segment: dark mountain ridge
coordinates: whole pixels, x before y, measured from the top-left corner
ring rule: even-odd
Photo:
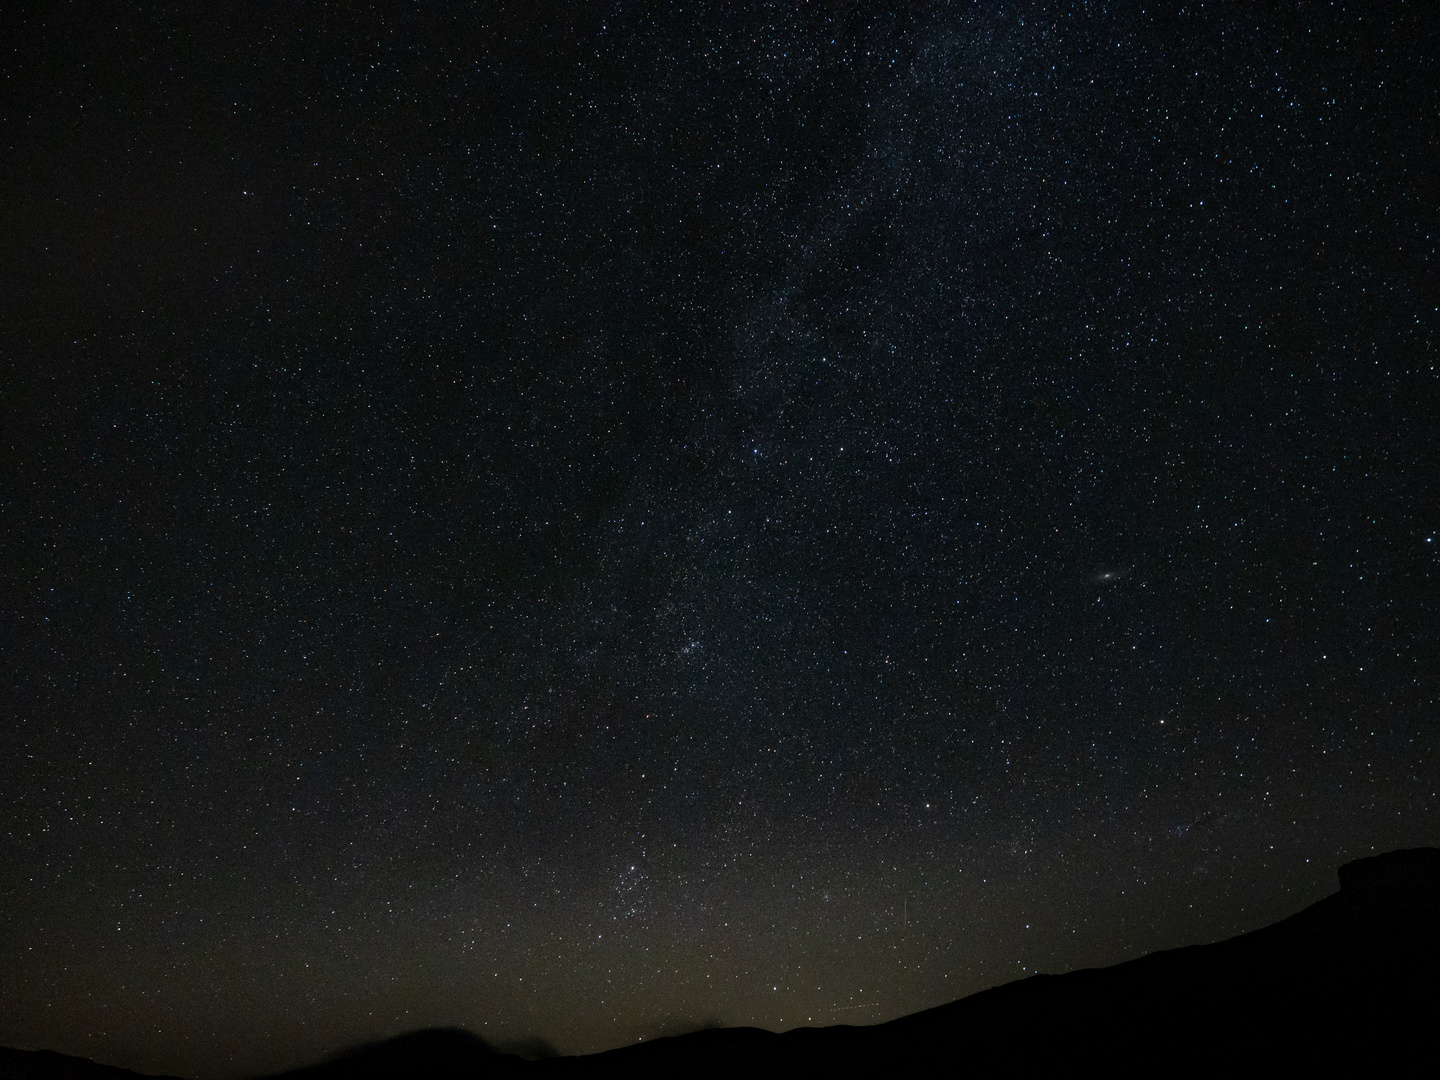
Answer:
[[[1107,968],[1034,976],[879,1025],[797,1029],[782,1034],[751,1028],[711,1029],[590,1055],[531,1061],[498,1051],[470,1032],[444,1029],[418,1032],[352,1050],[316,1065],[281,1074],[286,1080],[471,1080],[509,1076],[573,1078],[659,1076],[952,1075],[996,1067],[1012,1073],[1073,1066],[1179,1074],[1223,1069],[1229,1073],[1306,1067],[1374,1069],[1392,1063],[1426,1060],[1440,997],[1440,848],[1417,848],[1359,860],[1339,868],[1341,890],[1283,921],[1225,941],[1160,952]],[[0,1050],[0,1075],[26,1080],[121,1080],[138,1075],[45,1051]]]

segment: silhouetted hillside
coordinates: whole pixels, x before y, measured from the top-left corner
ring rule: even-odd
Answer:
[[[861,1028],[800,1029],[780,1035],[753,1030],[720,1030],[541,1064],[547,1074],[581,1077],[659,1076],[954,1075],[974,1069],[1027,1072],[1075,1067],[1167,1074],[1222,1070],[1229,1073],[1343,1064],[1362,1070],[1384,1063],[1426,1059],[1440,998],[1435,981],[1440,962],[1440,850],[1425,847],[1356,861],[1340,868],[1341,891],[1276,924],[1220,943],[1161,952],[1108,968],[1032,977],[883,1024]]]
[[[500,1052],[472,1033],[457,1029],[432,1029],[413,1032],[380,1042],[361,1046],[344,1052],[325,1062],[279,1074],[271,1080],[388,1080],[401,1077],[423,1077],[427,1080],[483,1080],[488,1077],[514,1075],[518,1068],[528,1064],[521,1057]]]
[[[1223,942],[1162,952],[1108,968],[1033,977],[872,1027],[803,1028],[780,1034],[749,1028],[707,1030],[587,1056],[531,1061],[498,1051],[467,1031],[427,1030],[346,1052],[327,1062],[283,1074],[286,1080],[482,1080],[489,1077],[739,1077],[847,1075],[955,1075],[983,1068],[1024,1073],[1077,1066],[1146,1073],[1288,1071],[1303,1066],[1363,1069],[1427,1058],[1440,997],[1440,850],[1425,847],[1351,862],[1340,869],[1341,891],[1274,925]],[[53,1054],[0,1051],[0,1075],[28,1080],[122,1080],[135,1074]]]
[[[50,1050],[28,1051],[0,1047],[0,1080],[179,1080],[179,1078],[165,1076],[157,1077],[121,1068],[98,1064],[88,1059],[60,1054]]]

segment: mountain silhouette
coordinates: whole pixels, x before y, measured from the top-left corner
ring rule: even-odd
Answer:
[[[1340,867],[1340,891],[1278,923],[1214,944],[1168,950],[1107,968],[1031,977],[879,1025],[797,1029],[781,1034],[752,1028],[708,1029],[595,1054],[530,1061],[501,1052],[469,1032],[447,1029],[422,1031],[354,1049],[316,1065],[280,1074],[286,1080],[482,1080],[492,1077],[567,1078],[653,1077],[954,1076],[984,1070],[1025,1073],[1077,1068],[1170,1075],[1318,1070],[1386,1071],[1427,1059],[1440,997],[1440,849],[1418,848],[1362,859]],[[0,1050],[0,1076],[37,1080],[122,1080],[135,1074],[47,1052]]]
[[[438,1028],[417,1031],[379,1042],[356,1047],[321,1063],[277,1074],[269,1080],[387,1080],[402,1077],[424,1078],[428,1080],[482,1080],[487,1077],[513,1075],[515,1067],[527,1064],[521,1057],[501,1052],[473,1033],[462,1029]]]

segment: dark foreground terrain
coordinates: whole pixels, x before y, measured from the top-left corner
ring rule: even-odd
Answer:
[[[1206,1072],[1290,1072],[1303,1067],[1352,1070],[1433,1069],[1440,1002],[1440,849],[1421,848],[1360,860],[1340,868],[1341,890],[1280,923],[1219,943],[1162,952],[1112,967],[1032,977],[877,1026],[793,1030],[782,1035],[756,1029],[717,1029],[649,1042],[594,1055],[529,1062],[494,1050],[468,1031],[423,1031],[350,1051],[321,1064],[283,1074],[286,1080],[379,1080],[508,1077],[558,1078],[627,1077],[909,1076],[973,1074],[982,1069],[1026,1073],[1083,1067],[1167,1075]],[[0,1050],[0,1077],[30,1080],[122,1080],[137,1074],[47,1052]]]

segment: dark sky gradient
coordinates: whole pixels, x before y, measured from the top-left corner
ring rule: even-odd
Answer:
[[[439,1022],[581,1053],[708,1022],[773,1027],[887,1019],[1030,973],[1098,964],[1252,929],[1331,891],[1338,862],[1398,846],[1440,843],[1437,588],[1440,565],[1440,272],[1440,18],[1429,4],[1192,5],[1180,15],[1121,6],[993,3],[942,7],[694,4],[420,5],[382,16],[322,5],[33,5],[5,19],[0,119],[0,360],[4,367],[0,729],[0,1042],[211,1078],[281,1068],[363,1039]]]

